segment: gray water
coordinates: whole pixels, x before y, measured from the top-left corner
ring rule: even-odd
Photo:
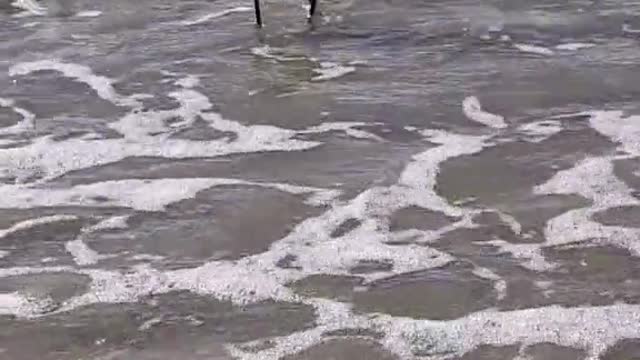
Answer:
[[[305,4],[290,0],[263,2],[264,29],[255,28],[251,2],[78,0],[0,2],[0,359],[534,359],[634,359],[640,357],[640,107],[640,1],[552,0],[319,1],[320,14],[307,25]]]

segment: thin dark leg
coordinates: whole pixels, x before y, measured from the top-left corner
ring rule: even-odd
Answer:
[[[310,2],[309,19],[310,20],[311,20],[315,13],[317,0],[309,0]]]
[[[254,5],[256,20],[258,27],[262,27],[262,20],[260,6],[259,0],[254,0]]]

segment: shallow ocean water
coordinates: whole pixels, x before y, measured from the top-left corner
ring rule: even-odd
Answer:
[[[509,359],[640,359],[640,145],[639,66],[640,1],[552,0],[319,1],[320,13],[311,26],[306,23],[304,3],[288,0],[264,2],[265,28],[255,29],[251,2],[190,1],[0,0],[0,359]]]

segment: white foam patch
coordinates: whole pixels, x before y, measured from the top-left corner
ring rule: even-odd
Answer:
[[[534,143],[543,141],[556,134],[563,130],[562,124],[558,121],[554,120],[543,120],[530,123],[524,124],[518,127],[518,132],[523,134],[528,137],[524,139],[529,142],[534,142]]]
[[[299,61],[311,61],[307,58],[302,56],[296,56],[282,55],[283,50],[281,49],[274,48],[268,45],[263,45],[263,46],[251,48],[251,52],[253,55],[268,59],[271,59],[282,62]]]
[[[590,125],[598,132],[610,138],[613,142],[620,143],[618,149],[627,152],[636,156],[640,156],[640,124],[640,115],[629,116],[625,116],[623,112],[619,111],[599,111],[588,113],[590,116]]]
[[[217,181],[209,179],[161,179],[152,181],[138,180],[109,181],[85,185],[80,185],[67,189],[34,188],[26,186],[0,186],[1,197],[0,202],[0,208],[20,208],[70,206],[115,207],[122,207],[131,208],[136,210],[159,211],[169,204],[184,199],[193,197],[197,192],[216,185]]]
[[[461,228],[472,228],[477,227],[469,216],[465,216],[460,220],[435,230],[425,230],[411,229],[396,231],[391,234],[387,242],[392,244],[395,243],[405,243],[407,242],[419,244],[430,244],[439,240],[443,235]]]
[[[0,139],[0,147],[10,147],[12,146],[20,143],[20,140],[12,139]]]
[[[331,62],[320,62],[320,68],[313,69],[313,72],[317,73],[318,75],[311,78],[312,81],[325,81],[334,79],[339,78],[356,71],[356,68],[352,66],[346,66]]]
[[[413,205],[421,206],[455,216],[469,217],[477,211],[450,205],[434,191],[438,165],[452,157],[476,153],[484,148],[487,137],[460,136],[440,131],[424,131],[430,142],[438,145],[415,156],[402,174],[399,184],[384,188],[372,188],[345,203],[332,200],[338,195],[335,191],[293,186],[285,184],[256,184],[238,180],[220,179],[165,179],[148,181],[140,180],[117,181],[78,186],[68,189],[33,189],[25,187],[19,191],[10,191],[14,198],[0,197],[5,202],[18,206],[34,206],[33,201],[55,204],[79,203],[93,195],[101,196],[100,203],[122,205],[138,209],[161,209],[168,203],[193,196],[198,190],[216,185],[247,184],[271,187],[294,193],[310,192],[318,204],[331,201],[329,210],[320,216],[305,220],[296,226],[290,234],[273,244],[269,251],[230,262],[217,260],[197,268],[163,272],[146,267],[138,267],[125,273],[94,269],[74,270],[92,277],[92,287],[88,293],[72,299],[62,309],[69,309],[97,302],[120,302],[133,301],[147,294],[157,294],[181,289],[214,296],[241,304],[264,300],[294,301],[300,299],[286,287],[287,283],[315,274],[349,275],[350,269],[364,261],[393,262],[393,269],[362,275],[368,282],[394,274],[442,266],[453,260],[451,256],[423,245],[393,246],[386,243],[391,237],[382,219],[400,208]],[[361,226],[336,240],[330,234],[345,221],[355,217],[363,220]],[[278,261],[289,254],[295,254],[297,269],[282,269],[277,266]],[[166,196],[167,189],[174,189]],[[32,199],[30,204],[24,197]]]
[[[640,206],[640,201],[633,196],[633,191],[614,174],[613,161],[619,158],[640,156],[640,128],[639,124],[640,116],[625,116],[621,111],[601,111],[587,113],[590,117],[590,125],[597,131],[618,144],[617,149],[630,155],[608,156],[588,158],[579,162],[572,168],[558,172],[546,182],[535,187],[532,192],[537,195],[578,195],[590,201],[591,206],[567,211],[549,220],[544,229],[545,240],[544,244],[509,244],[505,242],[494,242],[493,244],[523,260],[523,265],[536,270],[544,270],[554,266],[546,262],[541,251],[542,247],[585,244],[590,243],[608,244],[629,250],[634,256],[640,256],[640,246],[637,241],[640,236],[640,229],[605,225],[593,220],[593,215],[611,208],[627,206]]]
[[[142,180],[138,179],[100,182],[86,185],[79,185],[69,188],[53,188],[33,187],[21,185],[10,185],[0,186],[0,208],[21,208],[44,207],[77,206],[104,207],[122,207],[145,211],[161,211],[169,204],[182,200],[192,198],[199,192],[211,187],[227,185],[244,185],[269,187],[294,193],[314,193],[308,202],[313,203],[320,203],[337,196],[338,192],[331,191],[327,193],[320,189],[273,183],[258,183],[232,179],[201,178],[165,179]]]
[[[260,183],[243,181],[237,184],[242,185],[258,186],[272,188],[288,193],[301,195],[302,194],[308,194],[308,196],[304,202],[309,205],[318,206],[328,205],[333,201],[341,194],[341,190],[324,189],[312,187],[301,186],[278,183]]]
[[[92,88],[100,98],[121,106],[132,107],[140,106],[141,104],[130,97],[125,97],[118,95],[112,85],[113,81],[107,77],[95,75],[90,68],[82,65],[61,62],[53,60],[43,60],[39,61],[18,63],[9,69],[9,76],[21,76],[40,71],[55,71],[59,72],[64,76],[86,84]]]
[[[367,328],[383,333],[381,344],[402,359],[412,359],[416,351],[438,358],[462,355],[481,345],[526,345],[546,342],[586,349],[593,360],[608,346],[620,339],[640,336],[638,326],[640,305],[572,308],[549,307],[507,312],[485,310],[451,321],[416,320],[379,314],[354,314],[348,304],[296,295],[285,285],[315,274],[350,275],[352,268],[364,261],[392,263],[393,267],[362,275],[366,285],[370,282],[400,273],[440,267],[455,258],[423,244],[389,245],[400,236],[418,236],[423,243],[435,241],[444,233],[473,225],[472,217],[482,210],[451,204],[436,192],[437,178],[442,163],[456,157],[472,155],[492,145],[491,136],[464,136],[443,131],[423,130],[421,134],[434,145],[415,155],[393,186],[369,188],[350,200],[339,200],[337,191],[304,187],[279,183],[255,183],[232,179],[171,179],[114,181],[52,189],[42,185],[7,185],[0,187],[0,202],[14,207],[51,206],[124,206],[139,210],[161,211],[168,204],[195,196],[198,191],[220,185],[246,185],[273,188],[295,194],[305,194],[309,203],[328,206],[324,214],[303,220],[285,237],[273,243],[267,251],[232,261],[213,261],[198,267],[178,270],[157,270],[146,264],[123,270],[111,270],[61,267],[43,268],[0,268],[0,277],[31,273],[65,271],[88,275],[92,279],[89,291],[66,301],[52,313],[67,311],[88,304],[134,302],[145,296],[185,290],[243,304],[266,300],[303,302],[314,307],[317,315],[315,327],[285,336],[270,338],[273,347],[253,352],[242,350],[242,344],[228,345],[232,355],[244,359],[263,359],[278,358],[306,349],[325,340],[325,331],[355,328]],[[214,156],[236,152],[307,149],[319,143],[292,140],[299,134],[341,131],[352,137],[371,137],[358,123],[331,123],[297,131],[267,126],[246,126],[210,112],[211,106],[207,97],[187,86],[171,94],[180,104],[178,109],[129,114],[111,125],[124,139],[65,141],[61,144],[40,138],[41,148],[27,147],[15,152],[0,152],[0,162],[5,173],[14,166],[29,174],[34,167],[51,179],[68,171],[117,161],[122,156],[144,156],[149,153],[165,157]],[[546,229],[560,228],[573,219],[582,233],[590,211],[629,202],[629,193],[613,176],[610,157],[586,160],[534,189],[542,193],[575,193],[593,200],[594,206],[585,213],[563,219],[566,213],[550,221]],[[390,233],[388,221],[391,214],[407,206],[416,206],[460,219],[433,232]],[[483,244],[497,247],[539,270],[551,268],[542,255],[540,249],[560,240],[554,232],[545,233],[548,237],[546,244],[512,244],[499,240]],[[235,132],[239,139],[201,142],[175,141],[169,137],[175,127],[189,127],[199,117],[218,130]],[[45,316],[44,306],[29,311],[31,301],[18,294],[10,294],[0,301],[7,304],[5,313],[32,316]],[[633,137],[594,117],[591,124],[618,141],[631,153],[637,148]],[[475,268],[474,275],[493,281],[497,297],[505,297],[507,284],[489,269]],[[346,221],[354,218],[360,221],[360,226],[337,238],[330,235]],[[107,218],[86,232],[126,226],[126,222]],[[286,256],[293,256],[295,267],[286,269],[276,266]],[[624,124],[628,119],[606,113],[603,118]],[[184,121],[168,126],[165,120],[179,115]],[[510,222],[513,232],[520,233],[519,223]],[[573,184],[586,176],[594,177],[583,184]],[[88,249],[77,246],[73,251],[79,254]],[[64,148],[63,155],[48,155]],[[116,99],[136,100],[116,94]],[[142,260],[155,260],[139,254]],[[30,156],[20,155],[31,150]]]
[[[640,235],[640,230],[618,226],[607,226],[592,220],[593,214],[611,208],[622,206],[639,206],[640,202],[632,194],[632,190],[623,182],[615,177],[613,170],[612,158],[606,157],[585,159],[573,168],[559,172],[547,182],[535,188],[535,194],[576,194],[592,201],[591,207],[571,210],[548,221],[545,229],[546,245],[560,245],[583,242],[588,240],[597,239],[598,241],[629,249],[635,256],[640,256],[640,245],[637,240]]]
[[[68,242],[65,244],[65,248],[70,254],[73,258],[75,263],[80,266],[84,266],[96,264],[103,257],[95,251],[87,246],[82,239],[77,239]]]
[[[423,245],[406,245],[401,247],[384,244],[389,235],[377,231],[378,223],[368,220],[356,229],[339,238],[307,242],[306,247],[289,243],[287,247],[289,251],[293,250],[297,257],[297,264],[307,272],[313,274],[318,273],[340,275],[349,275],[351,269],[363,261],[369,261],[392,262],[394,273],[402,273],[432,268],[440,267],[452,261],[453,257],[441,252]],[[361,275],[368,281],[372,281],[389,276],[388,270]],[[279,245],[275,249],[283,249]]]
[[[516,218],[509,214],[499,211],[496,212],[501,221],[502,221],[508,225],[514,234],[518,235],[522,235],[522,225],[518,222]]]
[[[440,164],[450,158],[476,153],[486,147],[489,137],[462,136],[439,131],[423,132],[435,146],[415,156],[403,173],[398,184],[389,187],[368,189],[350,201],[333,203],[326,213],[303,221],[286,237],[274,243],[267,252],[232,261],[215,261],[196,268],[162,272],[146,266],[138,266],[126,272],[89,269],[74,270],[92,277],[91,291],[65,302],[59,312],[98,302],[130,302],[146,295],[185,290],[231,300],[239,304],[265,300],[306,302],[316,309],[317,319],[313,328],[269,340],[273,347],[255,352],[242,350],[242,344],[227,346],[233,356],[244,359],[278,358],[298,352],[322,342],[326,331],[354,328],[367,328],[384,333],[381,344],[401,358],[410,359],[416,351],[437,357],[441,354],[462,355],[481,345],[503,346],[517,344],[526,345],[548,342],[585,349],[594,359],[608,346],[620,339],[640,336],[637,325],[640,309],[637,305],[573,308],[549,307],[507,312],[481,311],[457,320],[445,321],[416,320],[379,314],[353,315],[349,305],[329,300],[302,298],[292,293],[285,284],[317,273],[343,275],[360,260],[392,260],[394,270],[364,275],[369,282],[396,273],[438,266],[447,263],[452,257],[429,248],[416,246],[388,247],[385,242],[389,235],[380,220],[397,209],[410,205],[426,205],[430,209],[454,216],[468,217],[475,211],[450,205],[434,192],[435,180]],[[338,239],[332,239],[329,234],[344,221],[354,217],[363,220],[361,225]],[[489,269],[477,268],[474,272],[477,276],[492,280],[499,297],[505,295],[507,285]],[[288,253],[296,256],[296,269],[281,269],[274,264]],[[53,271],[45,269],[3,269],[0,276],[33,271]],[[15,305],[21,301],[12,297],[9,313],[25,313]],[[502,242],[491,244],[495,246],[518,246]],[[523,248],[512,253],[524,253]]]
[[[25,220],[17,223],[10,227],[6,229],[0,230],[0,239],[1,239],[11,234],[38,226],[43,225],[59,222],[76,220],[78,217],[74,215],[55,215],[37,218]]]
[[[588,360],[596,360],[606,349],[622,338],[637,338],[640,334],[640,327],[636,326],[640,318],[640,306],[619,304],[610,306],[569,308],[554,306],[506,312],[488,311],[475,313],[458,320],[440,322],[418,321],[420,320],[390,321],[390,333],[396,334],[399,343],[408,342],[413,350],[433,355],[445,353],[462,355],[481,345],[505,346],[514,345],[525,346],[542,343],[552,343],[562,346],[583,349],[589,354]]]
[[[321,124],[299,132],[301,134],[323,133],[333,131],[343,131],[348,136],[358,139],[369,139],[379,141],[383,141],[385,140],[372,133],[360,129],[356,129],[356,127],[363,127],[377,125],[374,123],[352,122],[324,122]]]
[[[496,294],[496,299],[501,300],[505,298],[507,294],[507,283],[504,279],[494,272],[487,268],[477,267],[473,269],[473,274],[481,278],[495,282],[494,283],[494,290]]]
[[[474,96],[471,96],[464,99],[463,104],[463,111],[465,115],[469,120],[477,122],[486,126],[499,129],[508,127],[506,123],[503,116],[498,115],[487,112],[483,110],[478,98]]]
[[[146,321],[142,324],[139,326],[138,330],[141,331],[145,331],[149,330],[154,326],[162,323],[163,321],[163,317],[161,316],[157,316],[159,317],[154,317]]]
[[[20,312],[22,307],[25,306],[26,301],[19,293],[16,292],[12,293],[8,293],[0,294],[0,315],[11,315]]]
[[[504,34],[499,37],[499,39],[500,41],[505,42],[511,42],[511,40],[512,40],[510,36],[506,34]]]
[[[204,23],[213,20],[220,18],[236,13],[248,12],[253,11],[253,7],[239,6],[240,7],[235,7],[212,13],[199,17],[195,19],[183,21],[181,24],[187,26],[195,25]]]
[[[130,260],[139,261],[159,261],[164,259],[165,257],[159,255],[147,254],[137,254],[130,257],[129,258]]]
[[[9,108],[13,111],[21,116],[22,120],[16,124],[8,127],[0,128],[0,135],[5,135],[20,134],[35,128],[35,115],[31,112],[23,108],[16,106],[13,100],[0,97],[0,107],[4,107]]]
[[[442,321],[419,320],[383,315],[374,316],[353,314],[348,304],[322,299],[304,299],[303,301],[314,306],[318,315],[315,327],[285,336],[269,338],[274,347],[256,352],[242,350],[244,344],[229,345],[228,349],[234,357],[245,359],[278,358],[298,352],[317,344],[326,339],[323,334],[328,331],[354,328],[368,328],[385,333],[381,343],[392,352],[406,359],[413,358],[414,351],[435,356],[442,353],[462,355],[481,345],[505,346],[518,344],[524,346],[547,342],[586,350],[594,360],[608,347],[623,338],[635,338],[640,336],[640,329],[636,325],[640,319],[640,306],[619,304],[610,306],[569,308],[556,306],[505,312],[487,310],[471,314],[458,320]],[[265,273],[254,281],[248,280],[255,274],[239,272],[229,262],[215,262],[199,268],[198,277],[194,278],[191,273],[194,269],[177,270],[165,275],[146,266],[137,266],[134,271],[123,274],[98,270],[85,270],[94,280],[91,293],[77,297],[64,304],[63,309],[67,309],[98,300],[108,302],[132,301],[145,294],[155,294],[168,291],[169,285],[185,281],[193,284],[193,290],[209,294],[220,293],[225,296],[230,291],[237,291],[252,297],[256,292],[265,298],[280,299],[296,299],[289,291],[272,281],[277,278],[277,273]],[[25,311],[27,302],[18,294],[0,296],[6,314],[38,314],[38,311]],[[231,276],[225,290],[217,279],[225,275]],[[221,275],[213,277],[209,274]]]
[[[43,7],[37,2],[33,0],[14,0],[10,5],[25,11],[17,16],[23,17],[21,16],[35,15],[39,16],[46,15],[47,9]]]
[[[121,216],[115,216],[107,218],[94,225],[89,228],[87,232],[94,232],[106,230],[117,230],[124,229],[128,228],[128,221],[130,217],[129,215],[125,215]]]
[[[640,29],[637,29],[633,28],[628,24],[623,24],[622,27],[622,31],[626,33],[635,34],[640,34]]]
[[[524,348],[533,344],[548,343],[585,350],[589,355],[588,360],[595,360],[610,346],[620,339],[637,338],[640,334],[640,327],[635,326],[640,319],[640,305],[622,305],[568,308],[555,306],[504,312],[487,310],[471,314],[458,320],[443,321],[417,320],[384,315],[370,316],[355,315],[347,304],[316,299],[307,302],[313,304],[318,312],[317,327],[281,337],[269,338],[273,347],[258,352],[244,351],[243,347],[252,343],[227,346],[228,350],[232,356],[246,360],[256,360],[270,358],[279,358],[294,354],[326,340],[324,333],[336,330],[367,328],[385,333],[380,343],[401,359],[448,359],[454,356],[461,356],[482,345],[499,346],[520,346]]]
[[[418,206],[454,217],[470,216],[474,212],[459,206],[452,205],[435,191],[440,164],[449,159],[455,157],[474,154],[479,152],[489,145],[485,142],[490,138],[486,136],[477,137],[453,134],[442,131],[426,130],[422,132],[429,141],[439,146],[413,156],[414,161],[408,164],[402,172],[397,185],[402,188],[407,187],[404,191],[407,203],[414,203]],[[406,191],[409,189],[414,191]]]
[[[197,86],[201,83],[200,82],[199,78],[193,75],[189,75],[185,77],[180,79],[176,82],[176,84],[185,88],[192,88]]]
[[[16,292],[11,293],[0,293],[0,315],[12,315],[25,318],[34,317],[50,309],[52,305],[52,300],[48,298],[37,298]]]
[[[98,224],[88,226],[82,229],[82,233],[79,238],[69,241],[65,244],[65,248],[73,258],[75,263],[80,266],[86,266],[93,265],[99,262],[100,260],[112,257],[114,255],[103,255],[90,248],[84,241],[83,237],[94,232],[107,230],[126,229],[128,226],[127,221],[129,217],[127,214],[123,216],[115,216],[104,219],[97,223]]]
[[[90,290],[84,294],[70,299],[63,304],[59,310],[62,312],[82,306],[97,303],[112,303],[133,302],[146,295],[166,293],[170,291],[169,284],[166,275],[145,265],[139,265],[129,269],[126,273],[96,269],[76,270],[76,272],[90,276],[92,279]]]
[[[534,285],[540,289],[546,290],[550,288],[553,284],[553,281],[538,280],[534,282]]]
[[[244,304],[271,299],[278,301],[294,301],[298,298],[284,285],[290,278],[285,272],[273,271],[274,265],[267,263],[262,264],[253,258],[251,262],[248,258],[243,258],[239,263],[227,262],[213,262],[194,269],[177,270],[166,274],[167,282],[180,289],[188,290],[196,293],[213,295],[217,298],[231,301],[237,304]],[[215,278],[210,274],[216,274]]]
[[[0,259],[6,257],[10,255],[10,251],[2,250],[0,250]]]
[[[555,54],[551,49],[544,47],[528,44],[514,44],[515,48],[522,52],[535,54],[547,56],[551,56]]]
[[[49,136],[38,137],[31,143],[21,148],[0,149],[0,176],[17,178],[18,184],[36,176],[45,181],[73,171],[117,162],[129,157],[206,158],[242,153],[278,151],[297,151],[310,149],[322,144],[315,141],[305,141],[296,139],[297,134],[332,130],[326,127],[321,129],[296,131],[265,125],[246,126],[234,121],[222,118],[219,114],[210,112],[212,105],[206,96],[190,88],[184,88],[168,94],[181,104],[177,109],[139,112],[141,106],[136,95],[128,97],[119,95],[112,86],[113,80],[93,74],[89,68],[79,65],[46,60],[19,64],[11,68],[11,75],[23,75],[42,70],[55,70],[77,81],[85,83],[95,90],[98,96],[117,105],[132,107],[132,111],[117,121],[109,124],[110,128],[122,134],[122,138],[98,139],[94,137],[74,138],[56,142]],[[198,119],[203,119],[211,128],[224,132],[232,132],[236,135],[235,139],[224,138],[207,141],[196,141],[171,138],[172,134],[194,123]],[[363,133],[349,127],[349,133],[359,137]],[[180,122],[169,125],[167,123],[176,117],[181,118]]]
[[[547,261],[542,253],[540,244],[514,244],[499,239],[480,243],[479,245],[489,245],[497,247],[499,254],[509,254],[515,258],[521,260],[521,265],[525,268],[536,271],[546,271],[554,269],[557,265]]]
[[[65,248],[72,256],[77,264],[82,266],[95,264],[101,259],[106,257],[99,254],[88,247],[81,239],[71,240],[65,244]],[[55,215],[44,217],[31,219],[19,222],[7,229],[0,230],[0,239],[14,233],[38,226],[65,221],[75,220],[80,219],[74,215]],[[102,229],[121,228],[123,221],[126,228],[126,216],[116,216],[108,219],[87,228],[83,229],[83,233],[86,233]]]
[[[349,305],[322,299],[315,299],[306,302],[317,309],[317,313],[316,326],[310,329],[285,336],[277,337],[273,337],[269,339],[272,346],[265,350],[254,352],[244,351],[242,347],[251,347],[251,342],[239,345],[228,345],[227,349],[232,357],[247,360],[279,359],[298,352],[321,343],[327,339],[324,333],[337,330],[366,328],[371,325],[370,320],[365,316],[357,316],[352,313]],[[407,357],[401,357],[404,359],[410,359]]]
[[[291,300],[292,296],[284,284],[314,274],[349,275],[351,268],[363,261],[393,262],[393,274],[442,266],[452,260],[451,256],[425,246],[411,245],[402,247],[386,245],[386,241],[390,237],[378,219],[408,205],[420,205],[455,216],[469,215],[474,212],[449,205],[434,192],[436,171],[430,171],[448,158],[479,151],[483,148],[483,138],[460,136],[439,132],[430,134],[431,141],[442,144],[415,157],[402,176],[400,184],[385,188],[375,188],[365,191],[349,202],[343,203],[334,203],[331,209],[321,216],[303,221],[286,237],[273,244],[268,252],[241,259],[234,263],[215,263],[196,270],[183,270],[179,279],[201,279],[196,283],[176,286],[197,290],[209,289],[219,296],[221,288],[233,291],[225,296],[236,301],[256,301],[267,298],[282,300]],[[339,238],[331,238],[331,232],[345,221],[352,218],[364,219],[360,226]],[[294,271],[277,268],[275,264],[288,254],[295,254],[298,270]],[[361,275],[371,281],[390,275],[389,271]],[[221,279],[241,277],[233,282],[243,284],[237,288],[230,289],[228,283]],[[212,272],[214,265],[217,272],[235,274],[212,278],[204,275]],[[253,277],[260,279],[259,284],[245,284],[246,280]],[[274,279],[270,281],[262,278],[269,273]]]
[[[76,17],[91,18],[98,17],[103,14],[102,13],[101,11],[93,10],[84,10],[86,11],[81,11],[75,14]]]
[[[11,268],[5,267],[0,268],[0,278],[23,275],[36,274],[48,273],[69,272],[74,272],[73,268],[66,266],[57,266],[55,267],[15,267]]]
[[[553,294],[555,293],[555,290],[550,287],[555,283],[552,281],[547,281],[539,280],[534,282],[534,284],[538,289],[542,290],[542,293],[544,297],[548,298]]]
[[[42,23],[38,22],[34,21],[35,22],[28,22],[23,24],[22,27],[27,28],[31,28],[39,25]]]
[[[590,43],[586,43],[575,42],[571,43],[558,44],[555,48],[558,50],[565,51],[576,51],[584,49],[591,48],[596,46],[596,44]]]

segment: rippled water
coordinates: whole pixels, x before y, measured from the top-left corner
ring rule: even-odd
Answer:
[[[0,0],[0,359],[542,359],[628,359],[640,357],[640,107],[640,49],[640,0],[548,0],[320,1],[320,14],[311,26],[305,22],[305,3],[289,0],[263,3],[265,29],[255,29],[251,2],[191,0],[187,1],[61,0],[46,2]]]

